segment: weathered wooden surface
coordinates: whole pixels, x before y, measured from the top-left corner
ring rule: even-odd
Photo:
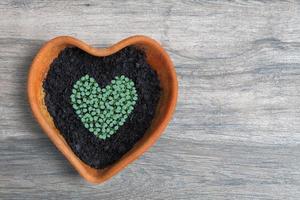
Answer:
[[[59,1],[5,0],[0,2],[0,165],[0,199],[7,199],[130,199],[300,199],[300,22],[300,3],[295,1],[203,1],[199,0],[149,1],[75,1],[71,0]],[[59,35],[72,35],[96,46],[106,46],[133,34],[144,34],[159,40],[170,54],[176,66],[179,82],[179,97],[177,109],[173,119],[165,133],[155,146],[138,160],[105,184],[95,186],[87,183],[73,170],[65,159],[48,140],[32,117],[27,103],[26,92],[26,78],[29,66],[35,54],[45,41]]]

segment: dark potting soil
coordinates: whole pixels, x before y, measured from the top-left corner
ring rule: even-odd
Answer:
[[[48,73],[43,83],[45,94],[45,102],[48,111],[52,117],[55,125],[78,157],[87,164],[94,168],[101,169],[113,163],[122,157],[125,153],[129,151],[138,140],[142,138],[146,131],[149,127],[154,116],[157,104],[160,97],[160,83],[157,74],[149,65],[146,61],[146,57],[143,51],[131,46],[125,48],[110,56],[104,57],[95,57],[77,48],[65,48],[52,63]],[[124,75],[134,81],[138,96],[138,99],[133,111],[127,119],[124,125],[119,128],[117,132],[105,140],[100,139],[86,129],[72,107],[70,97],[74,83],[86,74],[94,78],[102,89],[116,76]]]

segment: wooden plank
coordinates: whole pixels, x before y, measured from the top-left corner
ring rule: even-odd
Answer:
[[[84,199],[251,199],[299,199],[300,191],[300,95],[300,21],[299,3],[295,1],[190,1],[186,0],[154,1],[79,1],[11,1],[5,0],[0,2],[0,153],[0,199]],[[121,39],[136,34],[142,34],[150,36],[160,41],[170,54],[176,67],[179,83],[179,96],[177,110],[171,123],[158,143],[139,159],[111,180],[102,185],[91,185],[82,180],[63,157],[48,140],[32,117],[27,103],[26,86],[28,68],[35,54],[45,41],[59,35],[71,35],[99,47],[110,45]]]

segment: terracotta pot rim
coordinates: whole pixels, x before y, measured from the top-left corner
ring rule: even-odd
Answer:
[[[160,136],[170,120],[172,116],[176,106],[178,91],[178,84],[174,67],[170,58],[164,49],[154,40],[146,36],[138,35],[126,38],[108,48],[95,48],[73,37],[67,36],[59,36],[45,43],[35,57],[31,65],[28,76],[27,89],[28,97],[32,112],[34,116],[44,131],[62,154],[68,159],[71,164],[83,178],[92,183],[100,183],[112,177],[145,152],[149,148],[151,147]],[[38,101],[39,95],[36,91],[36,71],[40,66],[36,63],[45,56],[45,53],[49,47],[64,45],[75,46],[92,55],[97,56],[107,56],[113,54],[127,46],[136,44],[141,44],[155,48],[165,60],[166,64],[164,67],[168,68],[170,79],[169,83],[171,86],[170,100],[167,105],[166,113],[158,126],[152,132],[150,137],[146,140],[143,143],[140,147],[126,153],[120,160],[108,167],[102,170],[97,170],[97,173],[90,173],[87,169],[87,165],[82,162],[73,152],[59,132],[59,131],[50,124],[48,122],[42,113],[44,112],[48,113],[46,107],[42,108]]]

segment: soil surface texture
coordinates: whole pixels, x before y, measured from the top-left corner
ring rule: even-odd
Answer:
[[[81,160],[93,168],[102,169],[120,159],[125,153],[129,151],[138,140],[142,138],[146,131],[149,127],[154,116],[161,92],[159,79],[156,73],[146,61],[146,56],[144,52],[132,46],[125,48],[110,56],[104,57],[95,57],[85,52],[78,48],[65,48],[52,63],[43,84],[45,95],[45,103],[48,111],[52,117],[55,125],[74,152]],[[138,95],[138,99],[133,111],[127,119],[124,125],[119,128],[115,134],[105,140],[98,138],[85,127],[72,107],[70,96],[72,93],[72,88],[76,81],[86,74],[94,78],[102,89],[109,84],[114,77],[124,75],[129,78],[134,82]]]

